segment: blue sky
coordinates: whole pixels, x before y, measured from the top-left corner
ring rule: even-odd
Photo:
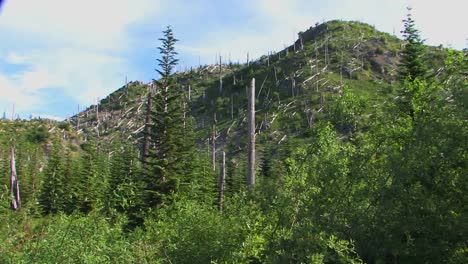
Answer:
[[[468,8],[468,1],[464,0],[281,0],[213,0],[173,1],[153,0],[6,0],[0,10],[0,110],[10,116],[14,105],[18,114],[23,118],[33,115],[61,119],[76,112],[78,104],[82,108],[94,103],[123,85],[126,77],[130,80],[140,80],[147,82],[156,77],[155,73],[158,39],[166,25],[170,24],[179,40],[175,48],[179,53],[180,67],[202,64],[213,64],[217,55],[236,61],[245,61],[247,52],[254,58],[291,44],[299,31],[305,30],[316,23],[333,19],[358,20],[374,25],[377,29],[399,35],[406,12],[406,6],[413,6],[413,15],[424,39],[428,44],[450,46],[459,49],[467,47],[468,31],[468,17],[465,13]]]

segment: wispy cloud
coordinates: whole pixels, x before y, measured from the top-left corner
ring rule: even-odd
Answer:
[[[90,0],[78,1],[45,0],[41,1],[8,1],[3,8],[0,18],[0,34],[11,40],[0,44],[0,57],[3,51],[4,63],[3,68],[7,69],[14,65],[23,65],[28,66],[12,72],[4,72],[0,71],[1,91],[3,95],[0,100],[0,105],[6,106],[16,103],[19,112],[36,111],[41,110],[47,103],[48,98],[38,98],[45,95],[40,90],[54,88],[60,89],[62,93],[74,98],[77,103],[82,104],[94,103],[97,97],[103,97],[123,83],[124,73],[132,71],[128,67],[128,59],[124,55],[126,50],[130,48],[130,43],[128,30],[131,25],[139,22],[146,17],[156,15],[159,11],[159,1],[145,0],[130,1],[116,0],[104,0],[96,1]],[[69,112],[76,107],[70,106]]]
[[[12,64],[21,65],[26,63],[28,58],[24,55],[21,55],[13,52],[9,52],[11,53],[8,53],[5,59],[5,62],[9,64]]]

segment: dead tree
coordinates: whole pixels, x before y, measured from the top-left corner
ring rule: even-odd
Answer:
[[[99,98],[97,98],[96,105],[96,121],[99,125]]]
[[[277,74],[276,67],[274,67],[275,82],[276,87],[280,86],[279,85],[279,81],[277,77]]]
[[[18,210],[21,208],[20,193],[19,186],[19,182],[16,171],[15,158],[15,150],[13,146],[11,149],[10,166],[11,170],[10,179],[10,187],[11,195],[12,195],[10,204],[12,210]]]
[[[220,76],[219,81],[219,92],[222,93],[223,89],[223,83],[222,76]]]
[[[77,107],[76,123],[76,129],[78,132],[80,124],[79,123],[80,108],[79,103]]]
[[[219,212],[222,212],[223,210],[223,205],[225,186],[226,172],[226,168],[225,157],[226,155],[224,151],[222,153],[222,159],[220,171],[218,186],[218,206]]]
[[[212,143],[212,168],[214,172],[216,169],[216,125],[214,124],[212,128],[212,137],[211,135]]]
[[[233,96],[231,93],[231,101],[230,99],[231,107],[231,120],[233,120],[234,116],[234,112],[233,114],[234,110],[233,101]]]
[[[191,87],[192,86],[188,85],[188,97],[189,103],[191,100]]]
[[[145,117],[144,139],[144,140],[142,152],[142,161],[145,167],[146,167],[147,161],[148,155],[149,157],[150,140],[151,124],[150,125],[151,120],[152,102],[153,104],[152,96],[152,92],[153,84],[150,85],[147,97],[147,109]]]
[[[249,134],[248,157],[248,162],[247,185],[252,187],[255,183],[255,78],[252,78],[251,85],[249,90],[248,99],[248,114]]]

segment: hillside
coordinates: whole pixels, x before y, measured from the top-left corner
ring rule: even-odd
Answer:
[[[220,144],[231,144],[231,151],[239,150],[244,147],[244,128],[246,124],[246,87],[251,78],[257,78],[257,131],[260,145],[269,142],[279,143],[289,138],[300,138],[306,136],[308,129],[318,120],[325,118],[332,119],[329,107],[345,89],[356,95],[358,100],[364,104],[362,108],[369,114],[377,109],[384,102],[394,98],[397,85],[396,80],[399,55],[404,42],[394,36],[378,31],[371,26],[360,22],[330,21],[310,28],[298,34],[299,38],[295,43],[281,51],[263,56],[255,61],[239,65],[223,62],[217,64],[201,66],[175,74],[180,85],[190,99],[189,108],[196,121],[197,140],[200,144],[210,138],[212,125],[216,123]],[[94,105],[70,119],[78,131],[108,143],[118,138],[141,143],[147,93],[151,88],[150,84],[134,81],[127,84],[100,101],[98,106]],[[443,49],[428,46],[429,67],[435,72],[442,66],[447,52]],[[362,113],[361,124],[365,124],[370,116]],[[341,132],[346,132],[347,128],[343,127]]]
[[[403,41],[360,22],[332,21],[317,25],[299,33],[297,41],[287,48],[241,64],[220,61],[212,65],[201,65],[186,71],[173,73],[176,63],[174,47],[176,42],[171,27],[167,27],[161,39],[160,80],[147,84],[137,81],[130,82],[94,105],[63,122],[44,120],[0,120],[0,175],[10,175],[9,154],[12,146],[16,147],[17,175],[4,178],[0,193],[0,234],[0,262],[11,263],[367,263],[467,263],[468,167],[468,49],[462,52],[438,47],[423,46],[408,14],[404,29],[413,35]],[[255,78],[255,113],[247,96],[252,78]],[[257,122],[249,122],[254,114]]]

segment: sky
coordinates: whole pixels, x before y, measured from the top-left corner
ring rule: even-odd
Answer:
[[[154,70],[157,66],[159,39],[167,25],[171,25],[177,39],[176,50],[179,54],[179,69],[202,64],[213,64],[218,55],[235,62],[245,62],[247,53],[254,59],[271,51],[281,50],[295,40],[299,31],[304,31],[315,24],[334,19],[357,20],[373,25],[379,30],[400,36],[408,6],[412,7],[412,13],[422,37],[430,45],[440,45],[460,49],[468,47],[468,17],[465,13],[468,8],[468,1],[464,0],[238,0],[165,0],[4,0],[0,10],[0,111],[10,117],[13,111],[22,118],[37,116],[61,120],[96,102],[124,85],[126,81],[139,80],[146,83],[157,77]]]

